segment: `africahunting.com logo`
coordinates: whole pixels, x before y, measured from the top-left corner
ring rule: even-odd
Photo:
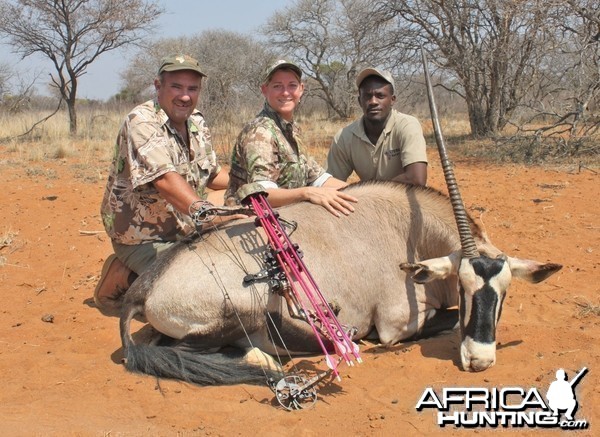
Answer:
[[[556,370],[556,380],[551,383],[544,398],[536,388],[508,387],[503,388],[463,387],[444,388],[436,392],[432,387],[426,388],[416,405],[416,410],[420,412],[426,409],[437,409],[437,424],[441,427],[450,426],[470,428],[479,427],[513,427],[517,428],[530,427],[572,429],[587,429],[589,425],[586,419],[575,419],[578,404],[575,392],[575,387],[589,370],[585,366],[570,382],[564,369]]]

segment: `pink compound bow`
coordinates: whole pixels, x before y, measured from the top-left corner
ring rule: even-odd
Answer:
[[[338,364],[342,359],[349,365],[353,365],[354,358],[358,363],[362,362],[359,353],[359,348],[351,339],[337,319],[331,306],[325,299],[321,291],[303,261],[298,245],[291,242],[288,235],[282,227],[277,214],[267,201],[264,194],[259,192],[250,195],[244,200],[251,204],[259,222],[266,234],[273,253],[277,260],[289,283],[290,299],[293,305],[299,308],[299,316],[309,324],[326,358],[327,365],[339,380]],[[323,341],[323,336],[333,344],[335,352],[340,360],[334,360]],[[311,308],[307,308],[307,301]],[[288,307],[291,306],[288,300]]]

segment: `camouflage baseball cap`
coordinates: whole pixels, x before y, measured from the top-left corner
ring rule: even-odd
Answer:
[[[178,54],[174,55],[171,55],[162,59],[160,69],[159,67],[158,74],[160,74],[163,72],[171,72],[183,70],[191,70],[199,73],[202,77],[206,77],[206,74],[201,71],[200,66],[198,61],[190,56],[182,54]]]
[[[361,71],[356,78],[356,84],[359,89],[361,84],[368,76],[376,76],[380,77],[392,85],[392,91],[395,87],[392,75],[387,71],[375,68],[366,68]]]
[[[276,61],[267,68],[264,77],[263,83],[267,83],[271,78],[276,71],[283,68],[290,69],[296,73],[300,80],[302,76],[302,70],[295,64],[291,62],[286,60],[281,59]]]

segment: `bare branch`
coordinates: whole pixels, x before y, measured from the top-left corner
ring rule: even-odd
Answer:
[[[76,104],[78,78],[85,74],[87,68],[103,54],[129,44],[137,43],[152,29],[152,25],[163,12],[155,0],[0,0],[0,35],[8,38],[15,51],[24,58],[36,53],[43,55],[52,62],[56,73],[50,77],[68,107],[70,119],[70,132],[75,135],[77,129]]]
[[[342,118],[350,117],[356,108],[356,89],[354,80],[359,71],[366,66],[375,66],[394,70],[403,63],[404,58],[394,40],[395,36],[391,29],[391,20],[375,8],[372,1],[364,0],[300,0],[284,11],[275,14],[270,18],[264,31],[273,46],[285,57],[292,57],[302,68],[309,80],[310,94],[315,95],[326,103],[330,112]]]

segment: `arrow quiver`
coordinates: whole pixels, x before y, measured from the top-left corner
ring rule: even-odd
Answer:
[[[277,212],[272,209],[263,192],[255,192],[244,198],[243,202],[251,206],[257,216],[256,225],[262,227],[268,239],[271,251],[266,260],[267,271],[273,271],[275,266],[284,274],[276,278],[280,286],[275,290],[285,298],[291,316],[306,321],[310,326],[325,356],[327,365],[340,380],[337,366],[342,359],[349,365],[362,362],[357,344],[353,343],[349,335],[337,319],[334,311],[323,295],[302,259],[302,254],[298,245],[291,242],[288,235],[281,224]],[[334,360],[324,343],[323,337],[332,343],[339,360]]]

